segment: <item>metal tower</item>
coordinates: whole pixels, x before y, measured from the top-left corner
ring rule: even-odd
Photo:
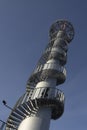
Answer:
[[[61,21],[56,21],[50,28],[49,34],[50,38],[49,43],[46,48],[39,61],[35,69],[28,80],[25,94],[22,96],[21,96],[12,110],[11,113],[8,118],[7,121],[5,130],[49,130],[50,121],[51,119],[55,120],[61,117],[64,111],[64,93],[56,87],[64,82],[66,78],[66,70],[64,66],[66,64],[67,60],[67,56],[68,46],[74,36],[74,31],[73,27],[70,22],[69,22],[65,20],[59,20]]]

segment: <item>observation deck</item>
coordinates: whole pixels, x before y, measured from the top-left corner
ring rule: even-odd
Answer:
[[[57,21],[51,25],[49,33],[50,39],[54,39],[57,35],[59,31],[64,32],[62,34],[62,38],[68,43],[69,43],[73,40],[74,36],[74,32],[75,34],[74,29],[71,23],[66,20],[59,20]]]

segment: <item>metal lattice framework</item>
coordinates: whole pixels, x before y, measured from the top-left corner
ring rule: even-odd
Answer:
[[[57,21],[53,24],[52,25],[50,29],[49,35],[51,39],[54,39],[56,36],[59,30],[60,32],[60,30],[63,31],[67,36],[66,35],[67,39],[64,37],[62,38],[65,38],[65,41],[66,39],[68,43],[71,42],[71,41],[74,37],[74,29],[71,23],[65,20],[60,20],[58,21]]]

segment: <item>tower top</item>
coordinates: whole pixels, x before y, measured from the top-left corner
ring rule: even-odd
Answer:
[[[69,44],[74,37],[74,29],[71,23],[66,20],[59,20],[57,21],[51,25],[50,29],[49,34],[51,40],[55,38],[56,37],[58,32],[60,31],[64,33],[63,38],[65,34],[67,38],[66,40]]]

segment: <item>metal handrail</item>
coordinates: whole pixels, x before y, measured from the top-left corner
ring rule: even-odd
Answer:
[[[56,88],[48,87],[38,87],[40,88],[35,88],[32,90],[32,88],[30,92],[32,91],[32,94],[30,93],[29,95],[29,93],[25,93],[24,96],[21,97],[19,103],[18,101],[18,105],[17,103],[15,107],[17,106],[17,107],[22,104],[29,101],[29,100],[40,99],[38,98],[52,99],[56,99],[61,102],[64,103],[65,98],[64,97],[64,93],[60,90]]]
[[[34,71],[33,73],[35,73],[39,72],[44,69],[45,65],[46,67],[46,69],[50,69],[50,68],[55,70],[55,69],[60,71],[61,72],[65,72],[65,68],[62,66],[58,64],[52,63],[46,63],[46,64],[38,66]],[[65,74],[66,76],[66,73]]]
[[[64,102],[65,98],[64,97],[64,93],[60,90],[56,88],[48,87],[41,87],[39,88],[35,88],[32,94],[31,98],[33,98],[31,99],[35,98],[33,99],[38,98],[36,99],[40,98],[44,98],[51,99],[49,98],[54,99],[55,98],[56,99],[60,101],[60,102]],[[35,95],[36,93],[36,97]]]

